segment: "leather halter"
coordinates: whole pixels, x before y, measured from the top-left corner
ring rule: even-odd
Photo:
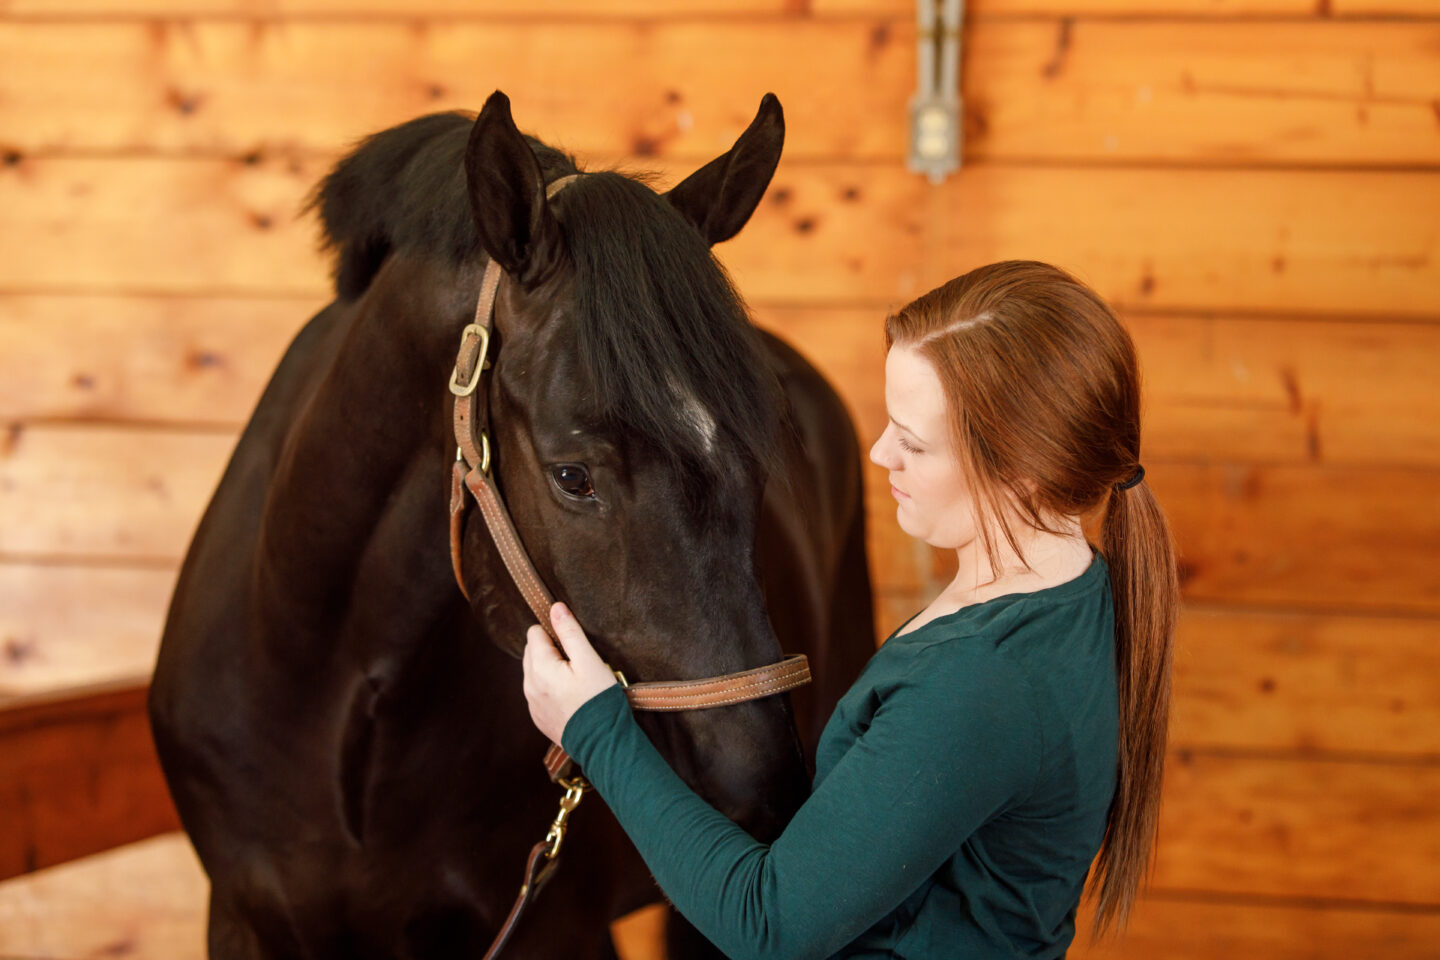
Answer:
[[[493,477],[485,378],[493,312],[502,270],[492,257],[485,268],[473,322],[465,326],[449,388],[455,399],[452,420],[458,450],[451,472],[450,509],[450,547],[453,572],[462,593],[469,599],[462,572],[462,539],[467,489],[477,503],[512,580],[543,629],[559,645],[548,614],[554,598],[537,573],[516,531]],[[768,666],[697,680],[629,683],[616,672],[633,710],[674,711],[711,708],[763,698],[799,687],[811,680],[807,657],[795,654]],[[549,777],[567,790],[547,838],[534,846],[528,858],[525,883],[485,960],[495,957],[507,941],[525,907],[553,873],[570,814],[589,786],[581,775],[569,776],[574,763],[560,746],[552,743],[543,759]],[[568,175],[548,184],[545,197],[551,198],[579,175]]]

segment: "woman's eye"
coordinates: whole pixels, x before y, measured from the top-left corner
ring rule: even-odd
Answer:
[[[903,437],[899,437],[898,442],[899,446],[904,450],[911,453],[919,453],[922,451],[913,445]]]
[[[564,494],[577,499],[595,499],[595,491],[590,477],[587,470],[582,466],[574,464],[564,464],[551,467],[552,479]]]

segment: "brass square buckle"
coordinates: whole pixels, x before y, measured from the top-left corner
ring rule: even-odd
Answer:
[[[463,356],[464,345],[468,337],[475,336],[479,339],[479,345],[474,365],[467,382],[463,385],[459,383],[460,370],[458,361],[450,379],[449,390],[455,397],[465,397],[471,395],[479,384],[483,370],[488,364],[487,357],[490,338],[489,328],[472,322],[463,329],[461,337],[462,343],[461,348]]]

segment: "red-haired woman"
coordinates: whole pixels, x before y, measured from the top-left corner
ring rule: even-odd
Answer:
[[[635,843],[668,898],[703,933],[731,957],[1061,957],[1074,935],[1076,910],[1093,860],[1099,929],[1123,921],[1147,869],[1156,827],[1169,708],[1171,649],[1179,597],[1174,550],[1163,512],[1142,479],[1137,365],[1131,339],[1101,298],[1062,270],[1039,262],[1011,261],[978,268],[922,296],[888,319],[885,398],[890,420],[869,456],[888,472],[900,527],[928,544],[957,551],[958,575],[938,596],[887,639],[834,711],[820,742],[813,793],[777,840],[760,844],[694,794],[670,769],[633,720],[625,696],[568,611],[558,604],[551,615],[570,661],[561,659],[538,626],[531,629],[525,657],[526,693],[536,725],[575,757]],[[1081,521],[1104,511],[1097,546],[1087,543]]]

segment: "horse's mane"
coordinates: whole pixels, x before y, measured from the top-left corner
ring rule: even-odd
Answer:
[[[776,474],[780,467],[776,428],[783,402],[742,299],[696,229],[675,208],[642,181],[612,171],[583,175],[551,201],[574,269],[573,292],[579,365],[592,388],[595,411],[625,432],[644,436],[662,450],[698,466],[709,462],[700,433],[681,407],[682,394],[698,402],[713,420],[716,431],[738,445],[740,454]],[[334,277],[338,297],[359,298],[392,250],[442,257],[456,264],[482,256],[468,199],[463,157],[474,118],[460,112],[426,115],[365,139],[319,184],[308,205],[319,210],[326,247],[335,253]],[[579,171],[572,157],[527,136],[547,181]]]
[[[335,255],[333,271],[337,296],[353,300],[363,293],[391,250],[441,256],[456,264],[481,256],[468,196],[463,157],[475,117],[456,111],[423,116],[364,138],[319,184],[307,201],[305,210],[317,209],[321,221],[323,246]],[[547,180],[578,171],[573,158],[528,137]]]

